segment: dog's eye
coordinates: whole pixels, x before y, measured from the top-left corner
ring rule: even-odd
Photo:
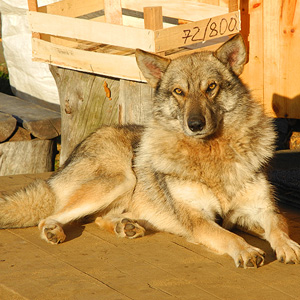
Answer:
[[[184,96],[184,92],[179,88],[176,88],[172,91],[176,94],[182,96]]]
[[[218,85],[214,82],[213,82],[209,84],[207,90],[207,92],[210,92],[214,90],[217,86]]]

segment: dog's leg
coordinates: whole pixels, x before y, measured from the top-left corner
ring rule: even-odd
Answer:
[[[252,231],[258,229],[261,236],[268,241],[275,252],[278,260],[285,263],[300,263],[300,247],[297,243],[290,239],[288,232],[288,227],[285,219],[279,212],[273,201],[273,196],[270,185],[264,177],[260,177],[257,181],[248,186],[245,190],[240,193],[235,201],[238,202],[232,214],[229,214],[228,219],[225,223],[230,224],[236,224],[247,229],[248,228]]]
[[[288,231],[288,227],[285,219],[277,210],[272,212],[266,212],[266,218],[264,222],[265,232],[265,239],[269,242],[271,246],[274,250],[276,254],[277,259],[281,262],[285,263],[290,264],[300,263],[300,245],[294,241],[290,239]]]
[[[39,228],[41,231],[41,237],[50,243],[55,244],[63,242],[66,237],[62,228],[63,225],[75,220],[104,209],[116,200],[117,200],[129,193],[131,194],[136,184],[136,179],[132,171],[131,173],[126,176],[123,174],[116,175],[112,178],[100,178],[89,181],[83,184],[73,193],[69,199],[61,209],[53,215],[43,220],[39,224]]]
[[[193,241],[204,245],[220,254],[226,254],[230,255],[233,259],[237,267],[248,268],[259,267],[264,264],[264,259],[265,253],[261,249],[254,247],[250,245],[241,237],[223,228],[214,222],[209,220],[202,219],[197,221],[198,224],[193,226]]]
[[[155,212],[148,209],[143,215],[142,219],[147,220],[156,231],[164,231],[183,236],[190,242],[203,245],[219,254],[227,254],[232,257],[237,267],[248,268],[263,266],[265,253],[261,250],[248,244],[243,238],[223,228],[208,216],[202,213],[198,210],[183,204],[176,207],[176,214],[172,214],[170,210],[162,210]]]

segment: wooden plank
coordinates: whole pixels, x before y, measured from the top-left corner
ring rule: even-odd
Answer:
[[[236,33],[238,33],[240,29],[240,23],[239,12],[234,12],[224,15],[215,17],[191,23],[169,28],[155,31],[155,51],[158,52],[189,45],[224,36]]]
[[[13,133],[15,131],[17,122],[16,119],[9,114],[4,113],[0,112],[0,142],[2,142],[8,139]]]
[[[87,15],[93,12],[100,11],[98,10],[104,9],[104,1],[102,0],[84,0],[86,1],[78,0],[63,0],[58,2],[49,4],[49,5],[39,7],[37,11],[50,14],[54,14],[63,16],[76,17]]]
[[[228,8],[219,6],[206,4],[193,1],[186,0],[182,1],[174,0],[138,0],[140,1],[132,0],[122,0],[122,7],[128,9],[134,10],[142,12],[144,7],[157,6],[162,6],[163,16],[167,16],[175,18],[193,21],[210,18],[216,16],[225,14],[228,12]]]
[[[300,58],[298,52],[300,45],[300,31],[296,29],[300,27],[300,2],[295,0],[289,1],[280,0],[280,1],[273,1],[269,0],[264,2],[264,98],[266,111],[270,112],[277,117],[300,118],[300,87],[299,83],[300,79],[299,67],[300,63]]]
[[[154,32],[150,30],[122,26],[114,24],[110,24],[66,17],[46,14],[37,12],[28,12],[29,21],[31,26],[31,30],[33,31],[51,35],[72,38],[89,41],[101,44],[107,44],[129,48],[133,49],[138,48],[148,51],[154,51]]]
[[[48,172],[53,170],[54,162],[53,158],[54,150],[54,140],[43,140],[35,139],[30,141],[17,141],[2,143],[0,145],[0,151],[1,155],[0,164],[0,176],[19,174],[38,173]]]
[[[122,25],[123,24],[122,17],[122,12],[121,1],[119,0],[104,0],[105,18],[107,23]]]
[[[20,124],[32,134],[36,137],[43,139],[51,139],[60,135],[60,113],[44,108],[40,106],[21,99],[13,96],[5,95],[0,93],[0,111],[14,116]]]
[[[37,39],[33,39],[32,44],[34,59],[36,61],[42,61],[53,65],[62,66],[66,68],[109,76],[139,81],[145,81],[136,63],[135,57],[108,54],[104,53],[98,53],[68,48],[59,45],[55,45],[45,41]]]

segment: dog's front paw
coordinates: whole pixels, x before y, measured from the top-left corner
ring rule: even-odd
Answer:
[[[135,221],[127,218],[124,218],[116,224],[115,229],[115,233],[120,237],[135,238],[144,236],[146,230]]]
[[[285,241],[280,244],[282,245],[277,246],[275,250],[277,259],[281,262],[283,263],[290,264],[299,264],[300,262],[300,245],[290,239],[286,239]]]
[[[255,247],[250,246],[240,251],[234,258],[235,263],[237,267],[244,268],[256,268],[262,266],[264,263],[265,252],[260,249]]]

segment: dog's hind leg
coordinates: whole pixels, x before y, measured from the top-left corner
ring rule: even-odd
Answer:
[[[97,212],[103,210],[112,204],[117,205],[119,200],[126,195],[131,194],[136,184],[136,178],[132,171],[125,174],[116,174],[112,177],[104,178],[103,177],[94,179],[81,184],[79,188],[75,190],[63,207],[60,208],[55,214],[48,217],[39,223],[39,228],[41,231],[41,237],[52,244],[62,243],[65,239],[65,235],[62,226],[72,221]]]

